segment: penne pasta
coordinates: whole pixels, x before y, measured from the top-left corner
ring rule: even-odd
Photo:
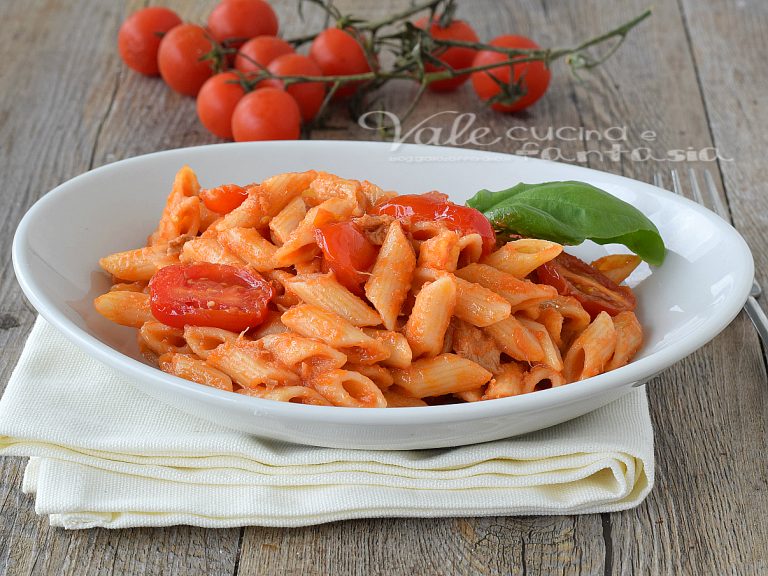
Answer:
[[[643,342],[643,332],[642,327],[637,318],[633,312],[624,311],[611,318],[613,323],[616,335],[616,343],[614,352],[611,359],[605,368],[605,371],[613,370],[621,367],[627,364],[635,355],[641,347]]]
[[[458,263],[460,250],[459,243],[459,237],[457,233],[448,229],[444,229],[437,235],[421,243],[419,249],[419,253],[417,265],[422,268],[438,270],[455,271]]]
[[[616,331],[611,317],[605,312],[601,312],[589,326],[578,336],[569,349],[564,360],[564,377],[569,382],[582,380],[604,372],[607,365],[614,353],[616,344]]]
[[[494,377],[487,386],[483,395],[483,400],[495,399],[519,395],[524,393],[524,387],[523,383],[524,371],[520,364],[514,362],[510,362],[502,365],[497,373],[494,373]]]
[[[531,362],[541,362],[544,358],[544,352],[539,341],[534,334],[513,315],[502,321],[484,328],[485,333],[492,337],[503,353],[516,360]]]
[[[561,253],[563,249],[562,245],[544,240],[526,238],[508,242],[500,248],[482,259],[481,263],[486,264],[520,279],[527,277],[531,272],[543,264],[553,259]]]
[[[611,280],[617,284],[621,283],[638,267],[642,260],[639,256],[632,254],[619,254],[615,255],[608,255],[600,258],[592,262],[591,265]]]
[[[350,361],[367,364],[372,364],[387,358],[389,354],[388,348],[379,341],[365,334],[361,329],[354,326],[343,318],[333,313],[308,304],[300,304],[283,313],[282,322],[292,330],[304,336],[318,339],[344,352]]]
[[[150,321],[143,324],[139,331],[139,338],[143,340],[146,347],[159,356],[169,353],[178,353],[189,354],[191,350],[185,339],[183,330],[178,328],[171,327],[156,321]]]
[[[387,406],[387,402],[381,391],[373,381],[358,372],[336,369],[321,374],[312,380],[311,386],[324,397],[335,406],[367,408],[383,408]]]
[[[405,336],[399,332],[377,329],[363,328],[364,333],[374,339],[381,343],[388,353],[388,357],[380,361],[383,365],[395,368],[407,368],[411,364],[413,357],[412,351]]]
[[[551,337],[545,326],[538,322],[521,317],[518,320],[536,339],[541,347],[543,354],[542,363],[559,372],[563,370],[563,364],[560,352]]]
[[[342,367],[346,370],[358,372],[371,380],[383,391],[391,387],[394,381],[391,372],[384,367],[377,365],[366,365],[349,363]]]
[[[458,256],[457,266],[464,267],[472,263],[475,263],[479,261],[482,255],[483,249],[483,241],[481,236],[476,233],[464,235],[460,238],[457,245],[459,253]]]
[[[565,379],[561,373],[549,366],[541,364],[535,364],[523,377],[522,383],[523,387],[523,393],[530,393],[535,391],[557,387],[566,384]]]
[[[130,282],[148,282],[157,270],[165,266],[171,265],[179,262],[180,247],[173,248],[168,242],[138,249],[115,253],[100,259],[99,266],[116,278]]]
[[[386,399],[388,408],[417,407],[425,407],[429,405],[421,399],[412,397],[407,394],[397,386],[393,386],[381,392]]]
[[[393,221],[390,225],[385,239],[371,273],[371,276],[365,285],[365,293],[367,297],[381,316],[384,326],[389,330],[395,330],[397,317],[410,289],[416,262],[415,254],[398,221]]]
[[[467,281],[456,276],[457,300],[454,312],[456,317],[478,327],[485,327],[502,321],[511,315],[511,304],[501,296],[477,283]]]
[[[477,283],[491,290],[504,298],[510,303],[512,312],[531,306],[536,305],[544,301],[557,297],[557,291],[551,286],[540,284],[535,284],[527,280],[521,280],[510,274],[503,272],[491,266],[483,264],[471,264],[456,271],[457,276],[467,281]]]
[[[168,353],[161,356],[158,361],[159,366],[163,371],[181,378],[218,389],[229,391],[233,391],[233,386],[231,378],[221,371],[209,365],[205,362],[190,355],[181,353]]]
[[[303,365],[312,370],[326,370],[339,368],[345,365],[347,361],[346,355],[319,340],[300,336],[291,332],[267,335],[257,341],[282,364],[295,372],[299,372]]]
[[[306,202],[313,206],[319,205],[331,199],[342,199],[349,202],[353,207],[352,216],[359,216],[363,214],[367,206],[367,200],[363,192],[360,181],[344,179],[332,174],[320,171],[312,181],[303,197]]]
[[[375,326],[382,323],[381,317],[360,298],[351,293],[348,289],[337,282],[333,274],[318,274],[298,275],[286,281],[285,285],[286,289],[294,293],[303,301],[314,306],[334,313],[343,318],[354,326]]]
[[[402,370],[396,369],[392,371],[395,384],[404,390],[409,395],[419,398],[464,392],[475,389],[480,387],[491,379],[492,374],[474,362],[453,354],[441,354],[435,357],[416,361],[408,369]]]
[[[456,284],[452,275],[445,275],[430,283],[423,286],[416,297],[415,303],[404,329],[404,333],[412,351],[414,359],[423,356],[435,356],[442,351],[445,334],[456,304]]]
[[[271,389],[249,388],[243,388],[237,391],[240,394],[257,397],[269,400],[299,404],[322,406],[331,406],[331,403],[315,390],[306,386],[282,386]]]
[[[148,244],[153,245],[167,242],[183,234],[196,235],[200,227],[200,203],[197,197],[200,187],[196,175],[188,166],[184,166],[176,175],[172,189],[167,199],[158,227],[149,237]]]
[[[230,228],[218,234],[217,241],[225,250],[240,261],[244,262],[256,271],[263,272],[275,269],[274,256],[277,249],[270,241],[264,238],[255,229],[247,228]]]
[[[101,315],[115,323],[125,326],[140,328],[143,324],[154,320],[150,310],[150,298],[148,294],[129,291],[112,291],[97,297],[94,301],[94,306]]]
[[[209,355],[205,362],[225,373],[235,382],[241,386],[248,388],[268,389],[280,385],[300,384],[300,377],[285,367],[278,365],[273,356],[256,342],[239,340],[234,342],[227,342],[214,349]]]
[[[184,327],[183,336],[186,343],[194,354],[203,359],[207,359],[211,352],[221,345],[228,342],[233,343],[237,341],[240,336],[236,333],[219,328],[188,325]]]
[[[305,217],[307,212],[304,200],[300,197],[297,197],[292,200],[273,218],[269,221],[269,228],[273,242],[279,246],[286,242],[290,235],[299,225]]]
[[[238,267],[245,267],[245,262],[236,255],[220,244],[218,240],[213,238],[196,238],[185,243],[179,259],[181,263],[186,263],[207,262],[217,264],[223,264]]]

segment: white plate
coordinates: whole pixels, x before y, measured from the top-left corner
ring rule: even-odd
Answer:
[[[474,150],[404,145],[393,151],[390,144],[335,141],[300,141],[216,145],[167,151],[116,162],[70,180],[38,200],[18,226],[13,246],[14,268],[23,291],[41,315],[87,353],[127,375],[139,389],[196,416],[254,434],[311,445],[354,448],[403,449],[446,447],[487,441],[540,429],[571,419],[611,402],[705,344],[730,323],[745,302],[753,275],[753,261],[746,243],[730,225],[699,205],[644,183],[580,167]],[[280,172],[318,169],[357,179],[365,179],[401,193],[419,193],[437,188],[461,203],[481,188],[502,189],[521,181],[584,180],[635,205],[657,225],[669,250],[664,266],[651,270],[645,264],[630,277],[640,302],[638,315],[646,331],[646,343],[636,359],[625,367],[578,383],[522,396],[483,402],[407,409],[348,409],[279,403],[220,391],[170,376],[143,362],[136,347],[136,330],[114,325],[95,312],[91,301],[109,288],[109,278],[98,269],[97,261],[102,255],[141,246],[156,225],[176,171],[186,163],[194,169],[204,187],[227,182],[251,182]],[[610,252],[626,252],[622,247],[587,244],[571,251],[589,259]]]

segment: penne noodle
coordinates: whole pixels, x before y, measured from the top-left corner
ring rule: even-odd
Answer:
[[[130,283],[121,283],[115,284],[111,286],[110,291],[118,291],[141,292],[145,292],[147,289],[147,284],[140,282],[132,282]]]
[[[541,362],[559,373],[563,368],[563,364],[560,352],[551,337],[545,326],[538,322],[521,317],[518,320],[537,340],[543,352],[543,358]]]
[[[569,349],[564,360],[564,377],[569,382],[580,381],[604,372],[614,353],[617,338],[612,318],[605,312],[601,312],[589,326],[578,336]]]
[[[159,223],[157,229],[149,237],[148,244],[153,245],[167,242],[183,234],[196,234],[200,227],[200,203],[197,197],[200,187],[196,175],[188,166],[184,166],[176,175]]]
[[[471,234],[466,234],[460,238],[457,245],[459,252],[458,257],[457,266],[464,267],[472,263],[475,263],[479,261],[482,255],[483,249],[483,241],[481,236],[475,232]]]
[[[511,315],[511,304],[501,296],[477,283],[467,281],[456,276],[457,300],[454,312],[456,317],[478,327],[485,327],[503,320]]]
[[[389,354],[388,348],[379,341],[365,334],[361,329],[354,326],[343,318],[333,313],[308,304],[300,304],[283,313],[282,322],[292,330],[304,336],[318,339],[345,353],[350,361],[367,364],[372,364],[387,358]]]
[[[511,362],[501,366],[499,371],[493,375],[494,377],[487,386],[483,395],[483,400],[495,399],[519,395],[524,393],[523,379],[524,377],[524,371],[520,364],[515,362]]]
[[[243,388],[237,391],[240,394],[262,398],[262,399],[308,405],[327,406],[333,405],[315,390],[306,386],[281,386],[273,389],[257,389]]]
[[[561,373],[549,366],[541,364],[535,364],[523,377],[522,383],[523,387],[523,393],[530,393],[535,391],[557,387],[566,384],[565,379]]]
[[[562,333],[564,318],[560,312],[554,308],[544,308],[539,310],[539,314],[536,320],[544,326],[553,342],[558,348],[562,345]]]
[[[282,313],[277,311],[270,310],[261,324],[248,333],[255,339],[258,339],[270,334],[277,334],[287,332],[288,328],[282,323],[281,319]]]
[[[218,234],[217,241],[227,252],[259,272],[265,272],[275,268],[274,257],[277,247],[260,235],[254,228],[231,228]]]
[[[454,394],[455,397],[465,402],[475,402],[483,400],[484,390],[482,387],[475,389],[471,390],[457,393]]]
[[[353,294],[336,280],[333,273],[323,274],[298,275],[286,281],[285,286],[287,290],[292,292],[305,302],[314,306],[334,313],[343,318],[354,326],[375,326],[382,323],[381,318],[378,313],[369,307],[367,303]]]
[[[319,340],[300,336],[291,332],[267,335],[257,341],[282,364],[297,373],[305,365],[311,370],[328,370],[343,367],[347,361],[346,355]]]
[[[189,354],[191,350],[184,337],[184,330],[168,326],[160,322],[153,321],[143,323],[139,331],[139,338],[143,340],[146,347],[159,356],[169,353],[176,353]]]
[[[112,254],[98,260],[100,267],[116,278],[130,282],[148,282],[157,270],[165,266],[178,263],[180,249],[172,247],[167,243]]]
[[[277,363],[272,355],[261,347],[257,342],[239,340],[234,342],[227,342],[214,349],[209,355],[207,359],[208,364],[227,374],[235,382],[241,386],[248,388],[270,388],[280,385],[300,384],[300,379],[296,374]]]
[[[384,408],[388,405],[381,391],[373,381],[358,372],[336,369],[321,374],[311,381],[312,387],[335,406],[369,408]]]
[[[411,364],[413,356],[411,349],[405,336],[399,332],[377,329],[367,328],[363,328],[363,332],[367,335],[381,343],[388,353],[388,357],[380,361],[384,366],[395,368],[407,368]]]
[[[297,197],[292,200],[273,218],[269,221],[269,229],[274,243],[279,246],[286,242],[290,235],[298,226],[305,217],[307,212],[304,200],[300,197]]]
[[[188,325],[184,327],[183,336],[187,344],[194,354],[203,359],[207,359],[211,352],[221,345],[228,342],[235,343],[240,336],[237,333],[219,328]]]
[[[619,254],[615,255],[608,255],[600,258],[592,262],[591,265],[611,280],[617,284],[621,283],[638,267],[642,260],[639,256],[632,254]]]
[[[568,296],[558,296],[551,300],[543,303],[540,307],[544,310],[551,308],[562,314],[563,319],[561,330],[561,348],[570,344],[591,322],[590,316],[575,298]]]
[[[360,182],[361,186],[361,190],[365,198],[368,207],[372,207],[379,203],[392,198],[398,195],[394,192],[387,192],[378,186],[366,180]]]
[[[471,264],[456,271],[456,276],[468,281],[480,284],[503,297],[510,303],[512,312],[531,306],[536,305],[544,301],[557,297],[557,291],[553,287],[542,284],[535,284],[527,280],[521,280],[510,274],[503,272],[491,266],[483,264]]]
[[[367,199],[363,193],[361,183],[355,180],[350,180],[341,178],[335,175],[320,171],[310,184],[308,189],[303,196],[304,200],[313,206],[319,205],[331,199],[342,199],[351,203],[354,207],[352,213],[353,216],[359,216],[363,214],[367,206]]]
[[[353,202],[345,198],[332,198],[309,210],[304,218],[274,254],[275,267],[286,267],[298,263],[312,260],[319,251],[316,241],[315,229],[324,224],[335,221],[349,218],[355,206]]]
[[[513,315],[502,321],[484,328],[485,332],[493,338],[503,353],[516,360],[530,362],[541,362],[544,358],[544,352],[539,341],[534,334]]]
[[[233,391],[232,379],[224,373],[209,365],[204,361],[187,354],[179,353],[168,353],[161,356],[158,360],[159,367],[165,372],[169,373],[184,379],[215,388],[228,391]]]
[[[416,297],[415,303],[404,329],[404,333],[412,351],[414,359],[423,356],[435,356],[442,351],[445,334],[456,304],[456,284],[452,275],[445,275],[430,283],[423,286]]]
[[[410,289],[416,262],[415,254],[398,221],[393,221],[390,225],[369,279],[365,285],[365,293],[367,297],[381,316],[384,326],[389,330],[394,330],[400,310]]]
[[[387,402],[387,407],[390,408],[415,407],[424,407],[428,406],[426,402],[418,398],[411,397],[402,389],[397,386],[392,386],[382,392]]]
[[[526,238],[508,242],[501,248],[483,258],[481,262],[521,279],[525,278],[534,270],[543,264],[553,259],[561,253],[563,249],[562,245],[544,240]]]
[[[475,389],[480,387],[491,379],[492,374],[477,364],[469,360],[453,354],[441,354],[435,357],[416,361],[408,369],[402,370],[396,369],[392,371],[395,384],[404,390],[409,395],[419,398],[464,392]]]
[[[115,323],[125,326],[139,328],[145,323],[155,320],[150,311],[150,298],[148,294],[129,291],[114,291],[101,295],[94,300],[94,306],[101,315]]]
[[[614,353],[609,363],[605,366],[605,371],[614,370],[627,364],[635,355],[641,347],[643,342],[643,332],[642,327],[634,313],[629,311],[625,311],[618,314],[612,318],[616,334],[616,343]]]
[[[457,233],[448,229],[444,229],[437,235],[421,243],[419,248],[418,267],[430,269],[452,271],[456,270],[460,252],[459,241],[459,237]]]
[[[191,263],[204,262],[229,265],[237,267],[245,267],[245,262],[222,245],[215,238],[196,238],[185,243],[180,258],[180,263]]]
[[[378,365],[366,365],[349,363],[342,367],[346,370],[358,372],[371,380],[383,391],[391,387],[394,381],[390,371],[383,367]]]

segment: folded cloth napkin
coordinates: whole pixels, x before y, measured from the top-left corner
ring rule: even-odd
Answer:
[[[652,488],[654,469],[652,431],[644,389],[639,389],[608,406],[573,421],[520,437],[458,448],[408,451],[364,451],[308,447],[254,437],[194,418],[137,391],[125,377],[88,357],[43,320],[38,318],[0,404],[0,455],[31,456],[25,475],[23,490],[36,495],[36,513],[49,515],[51,524],[68,528],[158,526],[181,524],[215,527],[251,525],[298,526],[354,518],[395,516],[406,517],[591,513],[626,509],[639,504]]]

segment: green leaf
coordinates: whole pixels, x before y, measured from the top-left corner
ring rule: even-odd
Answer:
[[[600,244],[618,243],[624,245],[650,264],[659,265],[663,262],[666,250],[662,239],[655,225],[643,214],[633,206],[587,183],[572,181],[561,181],[536,184],[519,184],[511,188],[496,192],[481,190],[467,201],[467,205],[484,213],[495,229],[570,245],[579,244],[588,239]]]

